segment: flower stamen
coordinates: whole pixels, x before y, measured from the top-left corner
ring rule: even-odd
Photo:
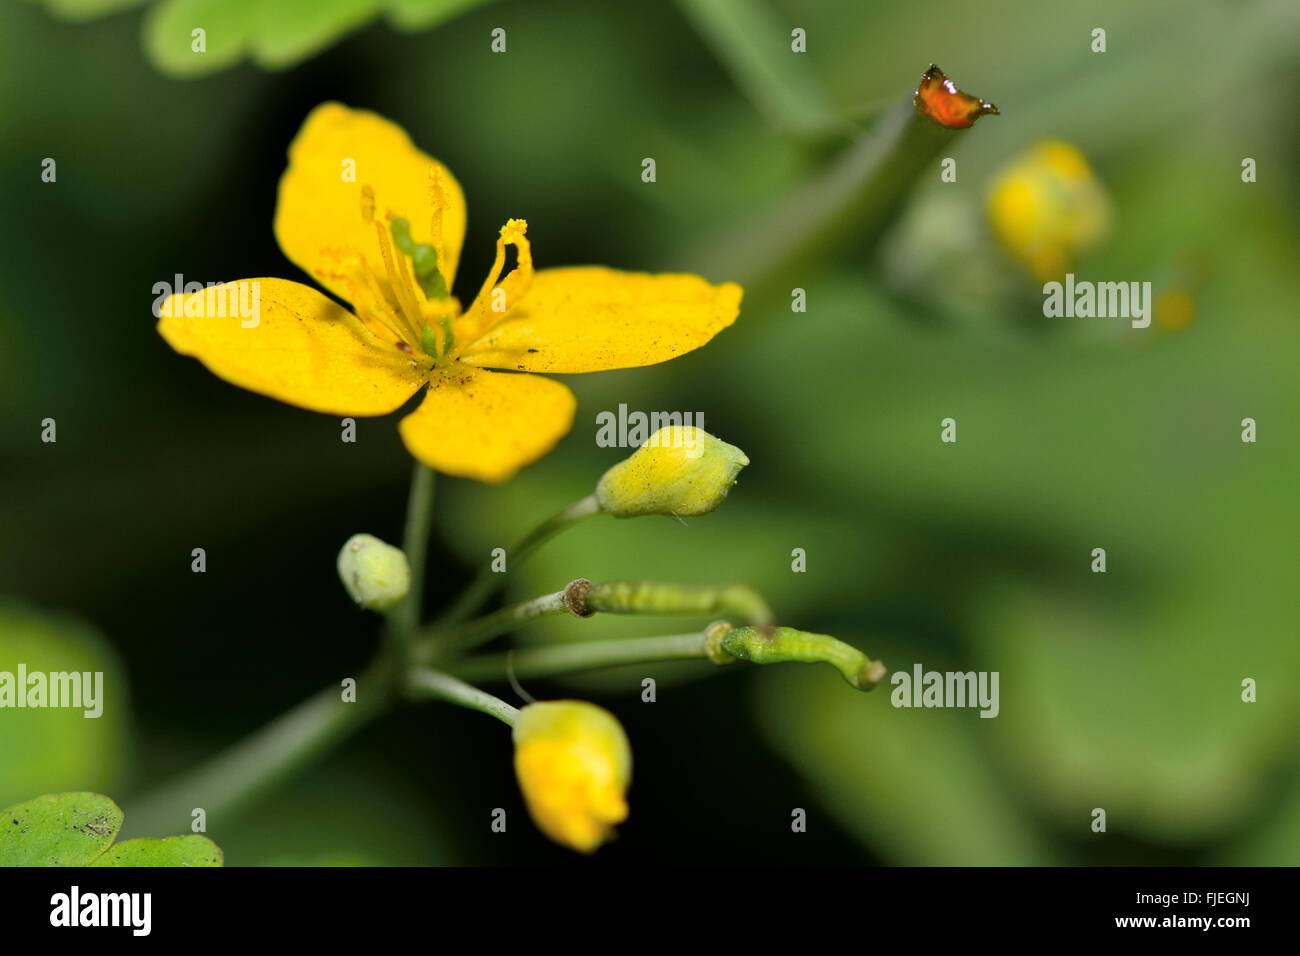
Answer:
[[[436,164],[429,167],[429,183],[432,210],[430,226],[431,243],[435,249],[439,265],[445,262],[443,235],[443,210],[446,200],[446,193],[442,171]]]
[[[365,267],[364,258],[358,254],[336,249],[324,249],[321,254],[337,262],[340,268],[334,271],[317,270],[317,277],[343,281],[348,289],[348,299],[355,313],[353,328],[362,332],[362,337],[373,344],[387,341],[376,333],[376,329],[386,332],[400,343],[405,337],[373,278]],[[358,275],[368,280],[371,295],[368,301],[358,280]]]
[[[530,244],[526,236],[527,222],[521,219],[511,219],[502,228],[496,244],[496,256],[488,275],[476,298],[458,324],[456,337],[462,344],[461,351],[481,338],[502,321],[523,298],[531,285],[534,273]],[[505,264],[506,248],[510,244],[517,250],[515,267],[502,279],[501,274]]]
[[[398,306],[396,316],[405,328],[406,334],[403,338],[409,337],[414,340],[419,341],[420,311],[411,282],[403,272],[399,273],[393,248],[386,228],[375,216],[375,202],[373,189],[367,185],[362,187],[362,216],[364,221],[375,227],[382,259],[387,277]]]

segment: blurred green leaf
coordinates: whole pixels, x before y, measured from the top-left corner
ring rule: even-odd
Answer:
[[[122,765],[127,746],[128,698],[121,666],[101,636],[86,625],[69,618],[42,614],[15,602],[0,600],[0,671],[15,674],[22,663],[29,674],[59,672],[102,673],[102,715],[87,718],[84,708],[6,708],[3,712],[4,733],[0,735],[0,801],[16,800],[34,792],[55,792],[80,785],[109,790],[122,779]]]
[[[764,0],[678,0],[678,6],[706,40],[740,87],[771,124],[780,129],[803,134],[834,132],[847,134],[854,128],[835,113],[808,64],[808,55],[792,50],[792,24],[784,22]]]
[[[146,51],[156,67],[176,77],[196,76],[219,71],[247,56],[266,69],[284,69],[314,55],[380,13],[389,12],[394,23],[404,29],[422,29],[487,0],[275,0],[160,0],[147,14],[144,35]],[[205,30],[203,52],[194,50],[196,28]]]
[[[0,866],[87,866],[108,849],[122,824],[122,812],[112,799],[87,791],[46,795],[6,808],[0,816]]]
[[[764,732],[789,762],[807,777],[841,825],[890,862],[917,865],[1039,865],[1050,861],[1048,851],[1028,826],[987,752],[986,738],[996,720],[981,719],[974,710],[916,710],[891,708],[887,684],[867,696],[848,689],[832,674],[816,668],[770,668],[756,675],[757,692],[754,711]]]
[[[41,3],[55,15],[68,20],[89,20],[140,5],[147,0],[28,0],[34,3]]]
[[[106,867],[220,867],[224,858],[221,849],[206,836],[191,834],[189,835],[157,839],[139,838],[112,845],[90,865]]]
[[[387,0],[385,7],[390,21],[400,29],[412,31],[432,26],[457,14],[464,10],[490,2],[490,0]]]

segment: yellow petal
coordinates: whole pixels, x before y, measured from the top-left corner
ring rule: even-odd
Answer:
[[[434,372],[424,402],[401,422],[400,431],[407,448],[415,458],[438,471],[488,482],[502,482],[544,455],[571,428],[577,401],[566,385],[543,377],[486,371],[455,363],[449,368]]]
[[[157,329],[176,352],[198,358],[210,371],[233,384],[310,410],[340,415],[373,416],[395,411],[427,378],[427,372],[414,367],[410,357],[374,337],[365,338],[357,320],[331,299],[306,285],[276,278],[262,278],[224,284],[204,293],[171,296],[163,303]]]
[[[716,286],[695,275],[630,273],[590,266],[537,271],[528,292],[503,322],[466,350],[460,360],[473,365],[538,372],[576,373],[653,365],[700,347],[737,318],[742,289],[731,282]]]
[[[443,165],[416,148],[403,128],[378,115],[330,102],[313,109],[289,148],[289,165],[280,182],[274,225],[275,234],[285,255],[340,297],[351,300],[347,283],[338,277],[340,252],[360,253],[386,292],[389,287],[374,225],[362,218],[362,186],[375,190],[375,216],[386,224],[388,213],[406,219],[416,243],[438,245],[431,233],[435,212],[440,212],[442,247],[440,268],[450,289],[465,233],[466,209],[461,187]],[[436,191],[430,180],[431,168],[441,180],[441,205],[435,209]]]
[[[610,837],[613,825],[623,822],[629,816],[625,793],[631,778],[632,758],[627,736],[618,720],[606,710],[584,701],[563,700],[531,703],[520,710],[513,729],[516,774],[532,819],[551,839],[584,853],[591,853]]]

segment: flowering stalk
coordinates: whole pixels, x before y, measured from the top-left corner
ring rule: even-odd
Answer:
[[[426,632],[428,639],[420,644],[415,653],[415,661],[424,662],[462,652],[510,631],[520,625],[539,618],[558,614],[577,613],[567,599],[573,585],[568,588],[514,605],[455,627],[442,629],[434,628]]]
[[[503,654],[473,657],[450,667],[455,674],[468,680],[486,681],[505,680],[511,671],[518,678],[537,678],[604,668],[672,660],[707,659],[718,665],[743,660],[758,664],[798,662],[831,664],[855,689],[870,690],[888,673],[885,665],[839,639],[786,627],[734,627],[726,622],[717,622],[701,632],[676,635],[561,644],[518,650]]]
[[[910,93],[882,115],[872,129],[859,135],[830,168],[815,176],[769,210],[721,236],[709,236],[689,261],[708,263],[707,272],[736,276],[753,296],[762,297],[778,287],[793,269],[812,261],[853,236],[861,236],[873,244],[896,215],[920,177],[934,168],[931,164],[957,132],[974,122],[957,125],[945,121],[949,98],[974,99],[953,88],[951,94],[945,86],[936,100],[942,109],[922,109],[926,104],[917,102],[922,88]],[[979,114],[997,111],[990,107]]]
[[[772,610],[760,593],[745,585],[702,586],[652,581],[615,581],[593,584],[585,579],[575,579],[564,589],[511,606],[452,628],[430,628],[414,650],[413,659],[421,663],[462,653],[533,620],[556,615],[570,614],[582,618],[600,612],[620,614],[733,616],[757,626],[768,626],[774,618]]]
[[[703,631],[678,635],[569,643],[511,651],[507,653],[477,656],[450,666],[455,674],[468,680],[488,682],[505,680],[512,671],[518,679],[540,678],[617,666],[675,660],[704,659],[708,657],[707,636]]]
[[[408,674],[406,685],[408,695],[414,699],[439,699],[493,716],[513,727],[519,713],[518,709],[494,696],[443,672],[425,668],[414,668]]]
[[[508,552],[509,562],[506,572],[494,573],[489,564],[481,566],[475,578],[455,602],[436,622],[443,626],[459,623],[475,612],[504,584],[510,570],[514,569],[542,544],[557,534],[583,519],[599,513],[600,507],[593,494],[580,499],[544,521],[527,534]]]
[[[425,568],[433,507],[435,472],[417,461],[414,466],[402,547],[410,566],[410,588],[407,598],[395,611],[390,620],[401,643],[409,647],[420,619]]]
[[[212,821],[226,821],[261,796],[311,763],[314,759],[390,708],[392,698],[388,693],[391,659],[384,655],[357,679],[355,702],[343,702],[338,682],[332,684],[177,780],[125,806],[129,815],[123,831],[125,836],[170,830],[189,822],[192,808],[203,807]]]

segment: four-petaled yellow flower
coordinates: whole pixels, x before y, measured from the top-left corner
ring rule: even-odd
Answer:
[[[625,793],[631,777],[631,751],[625,732],[615,716],[596,705],[582,701],[564,700],[533,703],[521,709],[513,728],[516,774],[530,814],[538,827],[553,840],[581,852],[591,853],[610,837],[613,826],[629,816]]]
[[[571,426],[577,401],[566,385],[533,373],[582,373],[655,364],[693,350],[735,321],[742,292],[736,284],[712,285],[696,275],[628,273],[594,266],[534,270],[525,222],[511,219],[501,230],[491,271],[468,309],[450,294],[466,226],[466,209],[460,185],[440,163],[416,149],[403,129],[377,115],[328,102],[312,111],[289,149],[289,165],[280,183],[274,230],[284,254],[353,306],[353,313],[307,285],[275,278],[257,279],[259,314],[252,319],[205,313],[203,294],[173,296],[162,306],[158,329],[175,351],[196,357],[215,374],[237,385],[310,410],[351,417],[391,414],[427,383],[424,401],[400,422],[401,435],[412,456],[438,471],[492,482],[503,481],[550,450]],[[515,248],[515,265],[503,278],[507,245]]]

